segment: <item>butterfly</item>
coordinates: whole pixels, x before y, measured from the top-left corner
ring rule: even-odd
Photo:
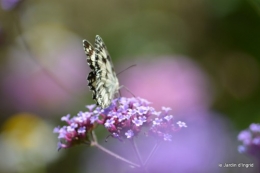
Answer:
[[[90,42],[84,39],[83,42],[83,46],[85,53],[87,57],[87,62],[91,70],[87,78],[88,82],[89,89],[93,92],[92,97],[95,101],[96,101],[97,105],[104,109],[108,107],[111,103],[114,97],[119,91],[120,88],[118,79],[115,72],[111,58],[104,43],[102,39],[99,35],[96,35],[95,42],[95,47],[92,46]]]

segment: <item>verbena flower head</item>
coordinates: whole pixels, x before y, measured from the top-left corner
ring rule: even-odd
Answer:
[[[75,116],[71,118],[69,114],[65,116],[64,116],[60,119],[68,124],[66,126],[54,128],[53,132],[59,134],[58,139],[60,140],[58,143],[58,151],[62,148],[68,148],[77,144],[90,142],[89,136],[90,131],[94,128],[94,122],[97,121],[92,119],[95,117],[97,112],[93,112],[90,108],[88,112],[80,112]]]
[[[240,132],[238,136],[238,140],[242,142],[243,144],[238,147],[238,151],[241,153],[244,153],[252,155],[260,159],[260,124],[252,123],[249,127],[249,129],[244,130]]]
[[[173,116],[169,113],[171,108],[162,107],[162,111],[157,111],[152,107],[150,105],[151,103],[144,99],[140,98],[129,98],[121,97],[113,100],[111,104],[108,108],[102,109],[93,105],[87,106],[88,110],[87,112],[81,112],[76,116],[71,118],[68,116],[66,116],[61,119],[69,124],[60,128],[55,128],[53,132],[59,133],[59,137],[63,142],[58,143],[58,148],[67,148],[79,143],[88,142],[90,141],[89,136],[89,132],[97,125],[103,125],[107,129],[111,136],[120,140],[131,139],[137,136],[141,131],[143,129],[147,130],[146,134],[156,137],[165,141],[171,141],[173,133],[183,127],[188,127],[185,123],[180,121],[176,122]]]

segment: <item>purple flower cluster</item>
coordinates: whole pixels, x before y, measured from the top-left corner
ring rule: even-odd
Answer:
[[[95,105],[86,106],[89,111],[85,112],[80,112],[77,116],[70,118],[69,114],[68,116],[62,117],[62,121],[67,122],[68,126],[63,126],[62,128],[58,127],[54,129],[54,133],[59,133],[58,138],[63,142],[59,142],[58,148],[67,148],[72,146],[72,145],[85,142],[85,143],[90,141],[89,136],[89,132],[95,128],[98,124],[103,126],[107,129],[111,136],[120,140],[130,139],[138,135],[143,128],[147,126],[148,133],[146,134],[151,134],[162,139],[166,141],[172,141],[172,133],[178,130],[183,127],[187,127],[185,123],[180,121],[175,122],[173,116],[169,114],[170,108],[162,107],[162,111],[157,112],[154,108],[150,106],[150,102],[144,99],[140,98],[130,98],[120,97],[122,98],[115,99],[108,108],[102,109],[99,107],[95,107]]]
[[[59,127],[54,128],[53,132],[59,134],[58,139],[60,140],[58,143],[58,151],[62,148],[68,148],[77,144],[85,143],[89,143],[90,141],[89,136],[89,132],[94,128],[94,124],[95,120],[92,119],[98,115],[96,115],[97,111],[92,111],[93,106],[88,106],[89,110],[89,112],[80,112],[75,116],[71,118],[69,114],[65,116],[64,116],[60,119],[68,124],[67,126]]]
[[[169,112],[171,109],[172,108],[162,107],[162,111],[155,114],[156,116],[152,121],[152,125],[149,132],[164,139],[166,141],[171,141],[172,139],[172,135],[171,135],[173,131],[176,131],[183,127],[187,127],[186,123],[184,122],[179,121],[176,123],[174,123],[174,120],[173,115],[170,115]]]
[[[249,126],[249,129],[244,130],[240,132],[238,136],[238,140],[242,142],[243,144],[238,147],[238,151],[241,153],[244,153],[252,155],[260,159],[260,124],[259,124],[254,123]]]

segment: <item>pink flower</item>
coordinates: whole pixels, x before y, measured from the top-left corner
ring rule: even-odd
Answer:
[[[172,107],[175,114],[181,112],[191,112],[203,110],[207,110],[211,104],[212,100],[212,93],[210,89],[210,85],[208,79],[206,75],[203,71],[196,63],[189,59],[184,57],[158,57],[150,61],[146,60],[145,63],[141,62],[135,62],[137,66],[125,72],[119,76],[120,80],[120,84],[126,86],[133,93],[138,96],[145,98],[153,103],[153,106],[156,108],[166,105]],[[123,96],[130,95],[126,90],[122,89],[121,90]]]
[[[88,90],[86,78],[87,74],[87,67],[84,53],[81,46],[80,41],[78,41],[78,44],[72,41],[70,43],[64,42],[51,50],[51,55],[50,52],[39,51],[42,53],[33,53],[33,58],[37,59],[37,64],[30,56],[30,52],[25,52],[16,48],[10,49],[8,60],[5,71],[2,88],[5,95],[6,100],[12,104],[12,108],[23,111],[35,111],[40,109],[45,111],[57,111],[57,107],[68,108],[74,100],[73,96],[78,95],[82,92]]]

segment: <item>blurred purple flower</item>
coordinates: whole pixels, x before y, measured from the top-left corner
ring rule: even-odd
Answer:
[[[84,54],[81,49],[80,41],[76,42],[72,39],[76,39],[71,36],[71,40],[67,40],[46,54],[46,51],[38,52],[35,57],[40,64],[37,64],[28,53],[18,49],[16,46],[9,49],[8,60],[3,76],[2,88],[6,102],[11,102],[7,105],[13,106],[10,108],[22,111],[57,111],[57,107],[63,107],[63,109],[68,109],[73,105],[71,101],[75,102],[73,95],[80,95],[84,91],[88,91],[85,84],[87,84],[86,77],[87,71],[86,71]],[[75,59],[75,56],[80,57]],[[48,116],[48,113],[44,114]],[[49,74],[46,73],[47,70]]]
[[[136,62],[137,66],[133,69],[128,70],[131,72],[126,72],[119,77],[124,76],[120,79],[120,83],[130,89],[132,93],[139,96],[147,99],[154,103],[154,107],[158,108],[164,105],[172,107],[174,114],[182,113],[184,115],[191,115],[186,112],[189,112],[193,115],[195,111],[207,110],[211,104],[212,100],[212,94],[207,76],[200,68],[198,65],[191,60],[187,58],[181,57],[159,57],[155,59],[144,63],[140,62]],[[125,95],[131,95],[123,89],[120,91]]]
[[[235,142],[231,141],[232,139],[231,125],[226,123],[220,116],[210,112],[204,112],[204,114],[209,114],[200,116],[194,115],[197,119],[189,119],[187,123],[189,124],[187,129],[178,131],[178,133],[167,133],[162,126],[166,125],[167,118],[155,117],[153,121],[160,119],[164,121],[156,123],[161,125],[160,126],[156,125],[152,128],[157,128],[165,132],[161,136],[163,141],[170,141],[168,142],[159,142],[159,146],[147,165],[147,172],[152,173],[159,173],[157,172],[168,173],[174,172],[179,173],[218,173],[225,171],[227,170],[218,167],[218,163],[227,163],[232,161],[235,162],[237,158],[236,151],[230,149],[234,147]],[[128,165],[120,162],[116,159],[111,159],[111,156],[104,155],[103,153],[96,153],[90,156],[89,153],[85,153],[86,159],[83,166],[83,170],[89,172],[101,172],[112,173],[118,171],[116,170],[128,169]],[[109,141],[109,143],[103,143],[107,147],[131,160],[135,160],[137,156],[133,155],[131,142],[124,142],[123,145],[115,141]],[[135,138],[141,157],[145,160],[157,142],[152,138],[142,137],[138,136],[138,138]],[[99,160],[100,162],[105,163],[102,168],[96,170],[98,165],[95,160]],[[135,173],[144,172],[133,169],[131,172]],[[175,121],[172,125],[178,126]],[[128,132],[129,134],[130,137],[132,132]],[[91,156],[91,160],[87,159]],[[148,136],[151,132],[147,134]]]
[[[260,124],[252,123],[249,128],[252,132],[256,133],[260,133]]]
[[[185,123],[180,121],[176,123],[172,115],[168,115],[169,109],[163,109],[163,113],[158,116],[153,114],[155,111],[153,107],[149,106],[150,103],[143,99],[139,98],[129,98],[121,97],[113,100],[112,104],[106,109],[100,109],[100,106],[93,110],[93,106],[86,106],[90,110],[86,112],[80,112],[74,117],[70,118],[70,115],[66,115],[60,119],[65,122],[69,125],[61,127],[56,127],[53,132],[59,134],[59,139],[63,141],[58,143],[58,148],[68,148],[76,144],[85,143],[90,141],[88,136],[90,131],[94,128],[96,124],[104,125],[112,137],[119,139],[121,141],[128,138],[132,138],[138,135],[142,128],[148,127],[148,133],[158,138],[158,137],[166,141],[171,141],[172,134],[178,130],[183,127],[187,127]],[[100,117],[92,121],[91,117]]]
[[[1,5],[3,10],[11,10],[15,8],[22,0],[1,0]]]
[[[219,130],[222,125],[216,120],[212,120],[201,117],[188,123],[191,124],[187,130],[181,132],[174,136],[166,135],[163,137],[173,142],[169,143],[163,143],[161,147],[157,151],[151,161],[149,165],[149,169],[152,172],[175,172],[182,173],[191,172],[195,173],[220,172],[216,165],[224,160],[225,153],[228,147],[226,146],[227,142],[224,133]],[[176,126],[186,127],[186,124],[182,122],[177,122]],[[216,141],[220,136],[222,141]]]
[[[252,123],[249,127],[249,128],[240,132],[238,136],[238,140],[242,142],[242,145],[238,146],[238,151],[241,153],[243,153],[251,155],[259,159],[260,162],[260,124]]]

